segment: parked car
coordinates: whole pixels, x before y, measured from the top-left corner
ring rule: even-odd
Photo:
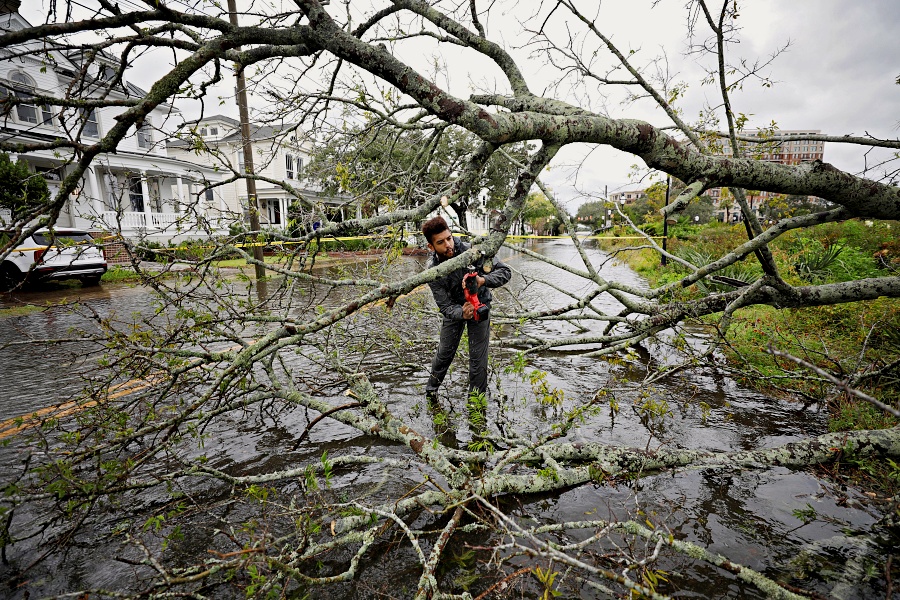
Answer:
[[[81,230],[56,228],[52,230],[41,229],[24,239],[11,250],[0,266],[0,289],[7,291],[25,283],[50,280],[73,279],[80,279],[85,286],[97,285],[107,269],[107,262],[101,248],[95,244],[90,234]],[[0,231],[0,248],[8,244],[13,234],[8,231]]]

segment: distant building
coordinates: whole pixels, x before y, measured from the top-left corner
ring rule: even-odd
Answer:
[[[80,185],[67,201],[57,221],[57,225],[101,232],[115,232],[127,237],[165,241],[204,236],[221,219],[221,199],[214,189],[206,189],[206,183],[219,181],[222,177],[213,168],[195,165],[168,156],[163,142],[168,136],[168,124],[180,118],[179,110],[164,103],[151,111],[140,128],[121,141],[115,153],[98,155]],[[147,93],[129,82],[113,83],[118,61],[100,52],[92,56],[79,50],[63,51],[19,45],[0,50],[0,95],[21,100],[40,95],[65,99],[71,84],[84,71],[89,77],[80,87],[87,90],[87,96],[102,96],[111,101],[143,97]],[[50,143],[61,138],[78,139],[87,144],[96,142],[117,123],[115,117],[125,111],[124,107],[76,109],[27,102],[11,106],[0,118],[0,139],[9,143]],[[73,151],[63,148],[11,154],[11,160],[24,159],[32,170],[45,178],[52,194],[58,192],[60,182],[72,171]],[[18,12],[0,14],[0,31],[17,31],[31,26]],[[11,216],[0,211],[0,217],[8,224]]]
[[[305,168],[309,163],[313,147],[297,127],[287,124],[279,126],[251,124],[250,131],[254,174],[263,179],[256,179],[256,186],[261,226],[282,229],[288,226],[288,214],[298,195],[309,203],[322,206],[328,219],[341,221],[362,216],[359,204],[345,197],[327,196],[316,189],[305,175]],[[214,166],[233,177],[235,172],[245,173],[244,155],[239,121],[223,115],[213,115],[202,119],[167,142],[168,151],[171,156],[208,167]],[[242,178],[222,186],[221,193],[229,210],[249,223],[249,206],[246,180]],[[197,151],[194,136],[202,139],[205,150]],[[310,214],[308,220],[312,223],[318,219],[314,214]],[[293,193],[283,185],[275,182],[282,182],[293,189]]]
[[[771,136],[760,137],[760,143],[741,141],[740,147],[747,157],[780,164],[793,165],[816,160],[823,160],[825,142],[809,140],[781,141],[781,138],[820,135],[820,130],[806,130],[778,130]],[[712,198],[716,209],[717,218],[722,221],[729,220],[736,221],[741,219],[741,209],[732,203],[730,194],[725,193],[719,188],[707,190],[706,194]],[[778,194],[770,192],[761,192],[747,196],[748,204],[758,216],[769,200]],[[731,147],[726,144],[721,155],[728,157],[732,156]],[[759,131],[747,131],[742,136],[758,137]],[[820,198],[810,197],[811,202],[822,202]]]
[[[761,137],[759,143],[740,141],[740,147],[748,156],[771,162],[782,164],[797,164],[814,160],[822,160],[824,153],[824,142],[807,140],[789,141],[778,141],[782,138],[819,135],[821,130],[777,130],[772,137]],[[755,137],[759,136],[759,131],[749,131],[741,134],[745,137]],[[731,156],[731,147],[727,145],[723,148],[722,155]]]
[[[621,205],[628,205],[633,203],[640,199],[647,198],[645,190],[628,190],[624,191],[609,193],[608,200]]]

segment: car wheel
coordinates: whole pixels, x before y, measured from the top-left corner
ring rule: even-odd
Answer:
[[[9,264],[3,264],[0,268],[0,292],[8,292],[13,290],[21,284],[23,278],[17,269],[13,266]]]
[[[83,287],[87,287],[96,286],[100,284],[101,276],[97,275],[93,275],[91,276],[85,276],[81,278],[81,280]]]

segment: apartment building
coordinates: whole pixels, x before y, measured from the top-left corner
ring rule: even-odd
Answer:
[[[645,190],[626,190],[622,191],[609,193],[608,200],[621,205],[627,205],[632,204],[638,200],[647,197]]]
[[[759,137],[760,142],[740,141],[740,148],[746,157],[782,164],[793,165],[816,160],[823,160],[825,142],[802,138],[805,136],[815,136],[821,134],[820,130],[804,129],[806,130],[779,130],[772,135],[762,135],[757,131],[748,131],[741,135],[745,137]],[[717,211],[717,217],[722,221],[738,221],[741,217],[740,208],[736,206],[731,195],[719,188],[707,190],[707,194],[712,198]],[[770,192],[758,192],[747,196],[749,206],[758,216],[765,208],[767,201],[778,194]],[[723,147],[722,156],[731,157],[732,153],[730,146]],[[821,200],[811,197],[813,203]],[[799,138],[788,141],[783,138]]]

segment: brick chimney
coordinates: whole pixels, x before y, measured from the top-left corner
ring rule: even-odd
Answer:
[[[0,0],[0,14],[17,13],[20,6],[20,0]]]

